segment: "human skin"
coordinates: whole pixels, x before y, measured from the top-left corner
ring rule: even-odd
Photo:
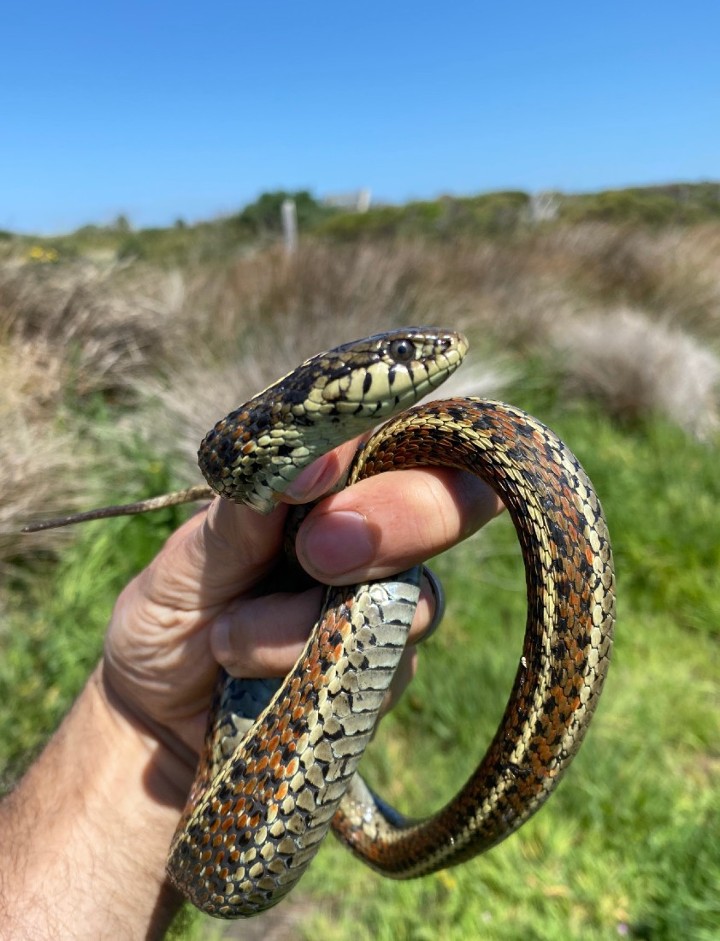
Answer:
[[[319,608],[321,589],[256,596],[257,588],[273,567],[281,551],[285,508],[264,516],[217,499],[174,533],[155,559],[119,595],[107,632],[103,656],[64,722],[12,794],[0,806],[4,850],[0,864],[0,937],[4,939],[160,939],[182,901],[165,879],[166,854],[193,777],[218,663],[238,677],[284,676],[296,660]],[[460,472],[418,469],[380,475],[321,500],[301,526],[296,545],[299,561],[312,576],[327,584],[350,584],[391,574],[443,551],[478,528],[502,509],[497,497],[477,479]],[[296,480],[285,500],[305,503],[328,491],[353,452],[351,443],[315,463]],[[435,608],[431,593],[424,588],[401,666],[387,706],[413,675],[416,643],[430,623]]]

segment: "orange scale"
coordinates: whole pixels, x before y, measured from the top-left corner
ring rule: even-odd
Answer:
[[[552,751],[544,741],[540,746],[537,753],[540,760],[543,766],[546,766],[552,759]]]

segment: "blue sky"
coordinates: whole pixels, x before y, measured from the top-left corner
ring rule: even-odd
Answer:
[[[107,2],[5,3],[0,20],[0,228],[39,233],[65,232],[88,222],[107,223],[123,212],[136,226],[169,224],[180,217],[192,221],[235,211],[265,190],[309,188],[319,195],[369,186],[375,199],[395,201],[506,188],[581,190],[679,180],[720,179],[720,4],[715,0],[542,3],[305,2]]]

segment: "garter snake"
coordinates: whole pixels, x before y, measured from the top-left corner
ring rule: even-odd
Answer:
[[[465,861],[495,845],[522,825],[547,799],[580,746],[596,706],[608,668],[614,623],[614,572],[606,523],[595,490],[576,458],[552,431],[520,409],[497,402],[462,397],[407,408],[440,384],[461,363],[468,344],[462,335],[430,328],[408,328],[352,343],[312,358],[218,423],[203,441],[197,457],[209,485],[162,498],[54,521],[50,525],[151,508],[215,493],[267,513],[300,469],[333,447],[394,415],[358,452],[345,485],[385,471],[427,465],[457,468],[477,474],[493,487],[507,507],[518,534],[525,567],[528,604],[524,642],[513,686],[498,730],[471,777],[446,806],[428,820],[407,820],[371,791],[355,772],[402,651],[419,593],[419,568],[382,581],[327,589],[323,611],[294,669],[282,683],[219,678],[197,776],[170,849],[167,869],[171,882],[202,911],[223,918],[247,917],[275,905],[299,881],[329,827],[360,858],[381,873],[398,879],[419,876]]]
[[[522,411],[502,403],[453,398],[403,411],[380,429],[357,455],[346,484],[389,470],[420,465],[439,465],[469,470],[486,480],[504,500],[518,532],[526,571],[528,610],[523,652],[501,725],[475,772],[453,800],[427,821],[407,821],[365,786],[356,769],[403,648],[418,596],[419,570],[412,570],[387,581],[328,589],[322,614],[297,664],[248,731],[245,704],[249,689],[226,677],[219,684],[201,767],[171,848],[167,871],[174,885],[206,913],[228,918],[252,915],[275,904],[297,883],[330,825],[353,852],[378,871],[398,879],[418,876],[461,862],[497,844],[530,817],[547,798],[578,749],[594,712],[608,667],[614,620],[614,573],[606,524],[595,491],[576,458],[551,430]],[[462,360],[467,344],[461,335],[430,329],[407,329],[347,345],[312,359],[218,423],[201,444],[198,463],[214,492],[268,512],[290,480],[315,457],[417,399],[442,382]]]

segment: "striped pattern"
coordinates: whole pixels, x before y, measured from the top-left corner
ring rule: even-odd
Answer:
[[[265,707],[277,684],[248,684],[221,676],[199,772],[169,854],[169,879],[202,911],[224,918],[248,917],[276,904],[299,880],[331,824],[350,849],[375,869],[395,878],[409,878],[462,862],[500,842],[528,819],[547,799],[578,750],[595,709],[608,669],[614,623],[614,574],[607,527],[591,482],[569,449],[540,422],[510,405],[471,399],[455,399],[414,408],[389,421],[358,454],[347,483],[382,472],[414,466],[438,465],[468,470],[486,480],[504,500],[516,527],[526,568],[528,610],[524,644],[514,684],[499,729],[473,775],[450,803],[426,821],[408,821],[372,793],[355,772],[402,652],[418,596],[418,569],[384,582],[328,590],[322,614],[296,666]],[[308,460],[357,431],[350,418],[376,421],[443,380],[465,355],[465,339],[449,333],[416,330],[375,338],[317,357],[218,424],[201,446],[201,464],[211,487],[229,498],[267,511],[276,493],[297,470],[283,459]],[[280,418],[291,413],[295,420],[283,450]],[[337,360],[355,363],[351,371],[341,369]],[[315,422],[320,411],[331,421]]]

